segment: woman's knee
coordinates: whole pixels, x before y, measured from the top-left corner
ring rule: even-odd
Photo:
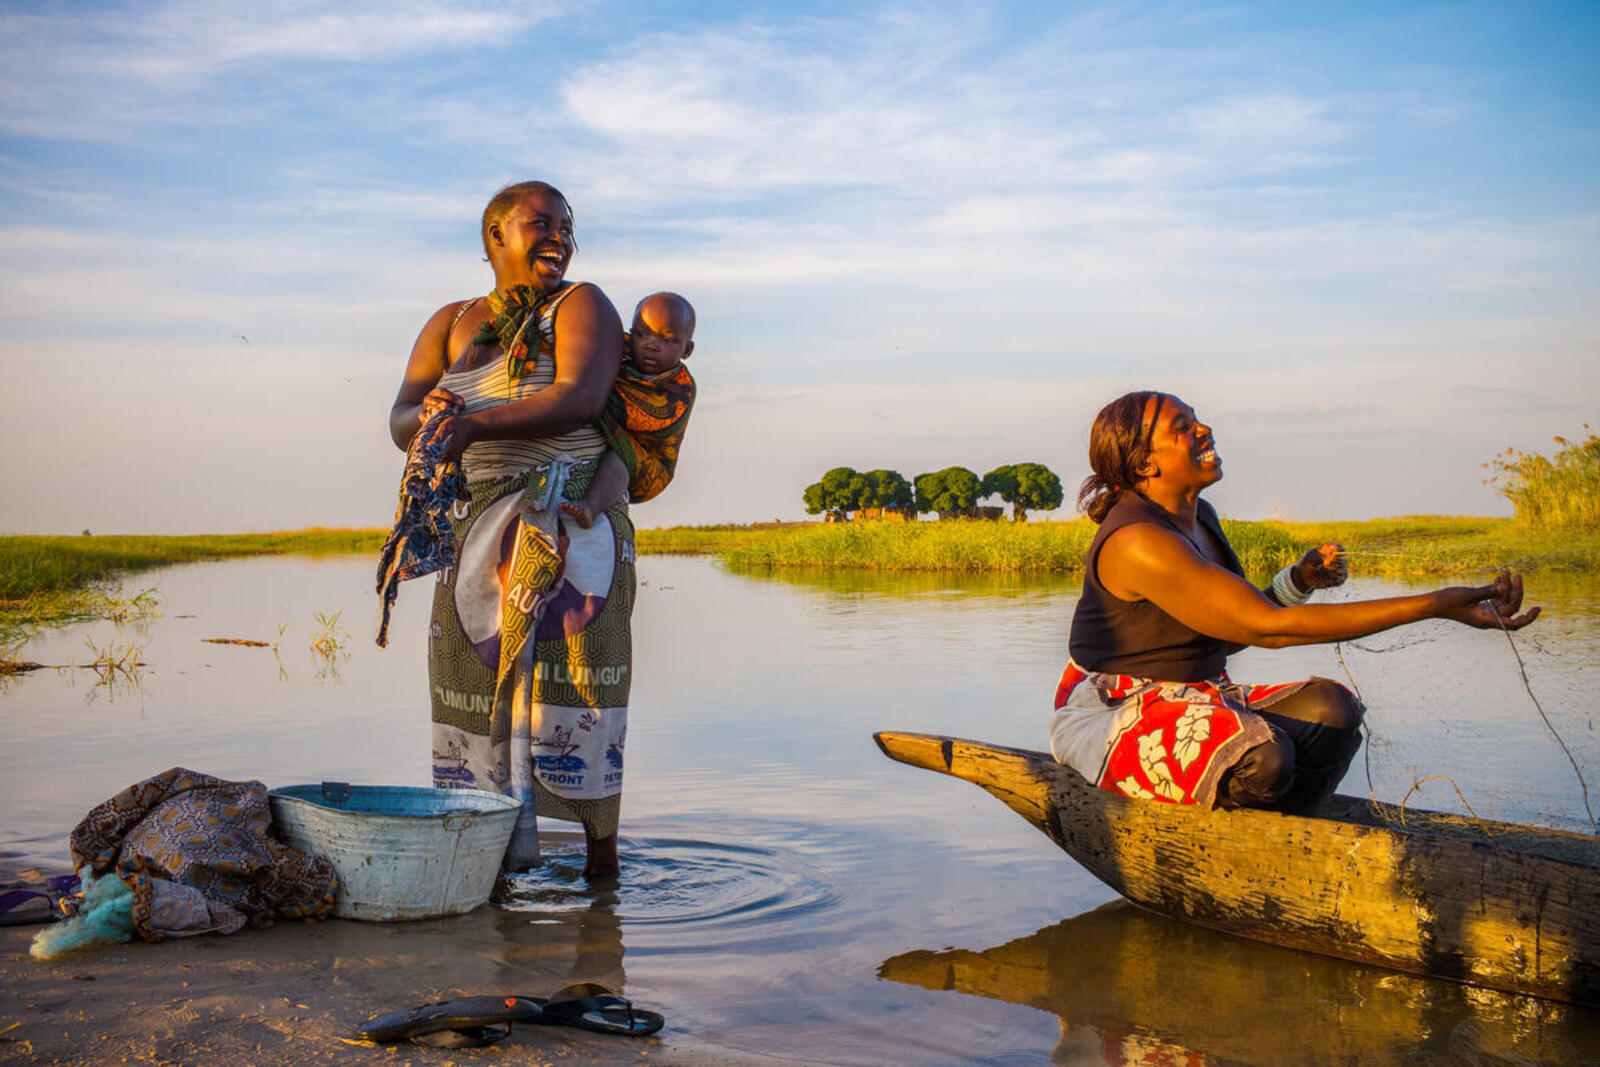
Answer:
[[[1354,731],[1360,727],[1364,716],[1364,706],[1345,686],[1326,678],[1314,678],[1298,691],[1270,709],[1275,713],[1339,730]]]
[[[1294,742],[1275,729],[1273,738],[1246,751],[1229,771],[1220,788],[1220,801],[1223,807],[1259,807],[1271,804],[1288,792],[1294,781],[1295,763]]]

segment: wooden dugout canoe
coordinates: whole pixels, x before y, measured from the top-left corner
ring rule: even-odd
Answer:
[[[1127,798],[1096,787],[1046,754],[935,735],[883,732],[874,736],[883,753],[898,761],[962,778],[981,786],[1028,820],[1094,875],[1128,899],[1155,912],[1239,936],[1402,971],[1600,1007],[1600,843],[1585,835],[1411,809],[1403,813],[1356,798],[1336,796],[1314,817],[1255,810],[1219,811]]]

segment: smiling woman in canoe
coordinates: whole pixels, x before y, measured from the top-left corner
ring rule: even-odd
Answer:
[[[1345,581],[1342,547],[1326,544],[1280,572],[1266,590],[1251,586],[1202,491],[1222,478],[1222,464],[1211,431],[1187,404],[1168,394],[1136,391],[1103,407],[1090,431],[1090,476],[1079,491],[1079,506],[1100,526],[1087,554],[1083,592],[1072,621],[1069,662],[1057,691],[1050,744],[1054,757],[1104,788],[1130,796],[1213,806],[1309,811],[1332,793],[1359,747],[1363,707],[1346,688],[1322,677],[1276,685],[1237,684],[1226,673],[1226,656],[1247,646],[1278,647],[1352,639],[1424,619],[1448,619],[1473,627],[1519,629],[1538,616],[1538,607],[1521,614],[1521,576],[1503,572],[1490,586],[1446,588],[1418,595],[1314,605],[1305,603],[1313,591]]]

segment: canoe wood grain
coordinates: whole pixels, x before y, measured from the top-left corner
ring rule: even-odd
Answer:
[[[1252,939],[1400,970],[1600,1007],[1600,863],[1593,838],[1533,827],[1478,822],[1434,812],[1409,812],[1402,827],[1371,803],[1340,796],[1315,818],[1252,810],[1226,812],[1127,798],[1093,786],[1046,754],[936,735],[884,732],[874,738],[892,759],[975,782],[1037,827],[1086,869],[1133,902],[1165,915]]]

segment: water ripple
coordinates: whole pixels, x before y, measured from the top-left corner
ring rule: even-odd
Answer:
[[[544,862],[535,870],[505,878],[494,901],[502,908],[517,912],[555,916],[599,906],[608,906],[627,928],[653,931],[642,938],[630,937],[630,949],[647,940],[655,948],[721,948],[753,936],[768,940],[802,919],[812,920],[838,903],[839,895],[821,870],[794,851],[751,844],[707,840],[684,836],[630,837],[623,842],[624,878],[618,883],[590,885],[582,876],[583,842],[547,835],[544,842]]]

